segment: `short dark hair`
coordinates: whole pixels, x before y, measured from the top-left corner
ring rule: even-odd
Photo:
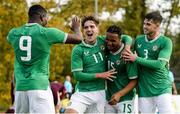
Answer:
[[[151,20],[151,18],[154,22],[158,23],[156,22],[161,23],[163,19],[160,13],[161,12],[155,11],[153,12],[151,12],[147,14],[146,15],[144,19],[146,19]]]
[[[86,21],[91,21],[95,22],[96,26],[97,25],[99,24],[99,20],[92,16],[84,16],[81,23],[83,28]]]
[[[40,5],[34,5],[30,7],[28,13],[29,18],[34,18],[38,16],[46,16],[47,12],[45,8]]]
[[[106,32],[118,34],[120,37],[122,34],[122,29],[119,27],[115,25],[110,25],[112,26],[109,26]]]

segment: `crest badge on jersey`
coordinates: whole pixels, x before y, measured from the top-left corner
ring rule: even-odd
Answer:
[[[120,64],[120,60],[117,60],[116,63],[118,66]]]
[[[101,50],[105,50],[105,46],[103,45],[100,46]]]
[[[154,50],[152,51],[156,51],[158,48],[158,47],[156,44],[155,47],[154,45],[152,49]]]

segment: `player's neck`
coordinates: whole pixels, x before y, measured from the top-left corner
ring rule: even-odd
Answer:
[[[34,20],[30,19],[29,18],[28,23],[37,23],[39,24],[42,23],[38,20]]]
[[[152,40],[156,38],[158,35],[159,37],[160,32],[158,31],[152,34],[147,35],[148,40]]]

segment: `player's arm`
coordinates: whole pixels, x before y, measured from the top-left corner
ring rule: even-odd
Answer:
[[[150,60],[140,57],[138,57],[136,53],[134,55],[131,51],[127,51],[123,53],[123,58],[125,58],[125,61],[130,61],[134,62],[134,61],[139,64],[146,67],[153,69],[158,69],[164,67],[169,61],[172,51],[172,41],[169,39],[167,39],[165,43],[159,53],[158,58],[157,60]]]
[[[74,17],[72,20],[72,30],[76,33],[74,34],[68,34],[67,39],[65,43],[76,44],[81,42],[82,40],[82,36],[83,38],[82,33],[80,27],[81,26],[80,23],[80,19],[78,17]]]
[[[72,22],[73,29],[75,33],[76,34],[70,34],[62,31],[56,28],[44,28],[45,36],[47,39],[49,45],[57,43],[61,43],[74,44],[80,43],[82,38],[82,34],[80,30],[80,23],[78,19],[74,18],[73,19],[73,24]],[[42,32],[43,34],[43,31]]]
[[[138,73],[137,64],[135,63],[127,63],[126,66],[127,76],[129,77],[130,81],[124,88],[112,95],[111,100],[109,102],[110,105],[116,105],[119,101],[121,98],[122,97],[126,95],[128,93],[133,89],[134,89],[137,83],[138,79]]]
[[[132,43],[132,38],[128,35],[121,35],[121,40],[125,45],[125,50],[130,50]]]
[[[123,88],[123,89],[112,95],[111,100],[109,102],[110,105],[115,105],[119,102],[120,98],[124,96],[130,91],[134,88],[135,88],[135,87],[137,83],[137,79],[132,79],[128,84],[128,85]]]
[[[114,69],[112,70],[111,70],[101,73],[85,73],[81,71],[79,71],[73,72],[73,74],[76,80],[79,81],[88,81],[95,80],[97,78],[108,79],[106,80],[114,81],[111,79],[116,77],[112,75],[117,73],[115,71]]]

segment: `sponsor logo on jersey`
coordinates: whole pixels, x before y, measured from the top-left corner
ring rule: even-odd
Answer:
[[[154,45],[152,49],[154,50],[152,51],[156,51],[158,48],[158,47],[156,44],[155,47]]]
[[[85,54],[83,55],[88,56],[89,55],[89,51],[87,51],[83,53]]]
[[[105,50],[105,46],[103,45],[100,46],[101,50]]]
[[[120,64],[120,60],[117,60],[116,63],[118,66]]]
[[[137,44],[138,48],[141,48],[142,44]]]

